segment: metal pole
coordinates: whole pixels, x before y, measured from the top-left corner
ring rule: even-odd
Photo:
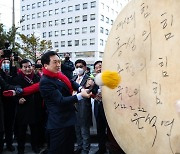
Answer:
[[[16,29],[15,28],[15,1],[13,0],[13,6],[12,10],[13,8],[12,13],[12,30]],[[14,50],[15,47],[15,35],[12,43],[12,47]]]

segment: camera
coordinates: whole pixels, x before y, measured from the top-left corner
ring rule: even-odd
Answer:
[[[18,53],[16,52],[12,52],[12,49],[9,49],[10,44],[7,40],[4,45],[5,47],[5,49],[3,49],[3,53],[5,53],[0,57],[4,58],[8,58],[9,60],[11,56],[14,56],[14,61],[18,61]]]

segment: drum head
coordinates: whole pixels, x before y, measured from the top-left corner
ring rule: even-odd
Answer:
[[[103,87],[102,91],[105,113],[111,130],[116,140],[123,150],[128,154],[171,154],[180,153],[180,114],[176,110],[175,104],[180,98],[180,15],[179,11],[180,7],[180,0],[132,0],[120,13],[112,27],[106,46],[103,59],[103,70],[115,70],[119,72],[122,78],[120,85],[115,89],[113,90],[106,87]]]

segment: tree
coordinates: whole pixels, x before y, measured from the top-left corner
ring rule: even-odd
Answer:
[[[34,33],[29,37],[28,37],[23,34],[19,34],[20,37],[22,41],[22,45],[18,43],[15,44],[19,47],[19,48],[23,50],[23,55],[27,58],[31,59],[35,62],[38,57],[42,55],[45,51],[52,49],[52,45],[51,41],[42,40],[41,41],[39,37],[36,37]]]
[[[4,49],[5,48],[4,45],[7,40],[10,44],[11,46],[12,44],[12,50],[14,51],[18,51],[18,49],[19,48],[15,47],[15,38],[17,33],[17,29],[19,29],[14,26],[11,27],[7,33],[4,29],[4,25],[2,24],[0,24],[0,39],[1,37],[0,42],[0,49]]]
[[[7,39],[6,34],[6,32],[4,30],[4,25],[2,24],[0,24],[0,49],[3,49],[4,48],[4,44]]]

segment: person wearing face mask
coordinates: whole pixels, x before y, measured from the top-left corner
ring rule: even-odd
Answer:
[[[90,126],[92,126],[92,113],[91,98],[85,98],[82,100],[78,101],[77,105],[76,103],[77,113],[76,111],[77,118],[77,122],[75,126],[77,143],[77,148],[74,153],[77,154],[88,154],[90,149]],[[86,71],[86,63],[84,60],[80,59],[78,59],[75,63],[75,71],[77,75],[74,76],[73,79],[75,81],[81,86],[87,89],[93,89],[91,90],[93,94],[96,94],[98,89],[94,87],[94,81],[89,78],[85,71]]]
[[[25,147],[26,135],[27,126],[31,127],[30,128],[31,134],[31,143],[32,149],[35,153],[39,153],[39,146],[38,148],[39,138],[38,128],[40,121],[40,113],[39,108],[42,104],[42,97],[40,96],[40,92],[36,92],[36,93],[25,96],[21,96],[17,97],[17,105],[16,120],[17,132],[18,154],[24,154]],[[35,74],[33,70],[31,61],[27,59],[23,59],[20,63],[20,69],[18,74],[16,78],[14,78],[14,83],[15,85],[19,85],[23,88],[28,87],[34,84],[39,82],[40,80],[39,76]]]
[[[70,61],[70,53],[65,53],[64,55],[65,59],[62,63],[61,65],[61,69],[62,73],[68,77],[70,79],[72,79],[73,75],[73,72],[75,69],[74,65],[72,61]]]
[[[4,127],[5,131],[4,132],[5,136],[6,150],[11,151],[11,152],[15,150],[15,147],[12,145],[13,141],[13,128],[15,119],[15,115],[16,105],[14,99],[15,98],[10,97],[6,97],[2,96],[2,99],[4,111]],[[12,80],[17,74],[17,70],[15,65],[14,64],[13,58],[11,58],[11,62],[9,58],[4,58],[2,61],[0,73],[1,77],[9,84],[13,84]]]

